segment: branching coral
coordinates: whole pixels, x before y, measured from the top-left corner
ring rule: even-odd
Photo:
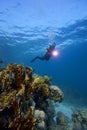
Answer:
[[[13,106],[13,103],[15,100],[16,95],[17,91],[15,90],[11,91],[10,93],[4,92],[0,95],[0,101],[2,104],[3,108],[7,107],[10,108],[11,106],[12,104]]]
[[[8,128],[12,128],[14,130],[33,130],[36,122],[36,120],[33,116],[33,111],[31,107],[26,115],[20,115],[11,122],[10,123],[8,127]]]
[[[33,113],[34,113],[31,107],[33,105],[29,105],[32,99],[33,102],[35,102],[35,107],[42,108],[39,106],[42,106],[47,103],[46,99],[51,99],[55,101],[61,101],[63,98],[63,93],[59,90],[61,89],[56,89],[56,91],[53,90],[51,86],[50,88],[52,78],[50,78],[47,76],[41,77],[43,76],[36,75],[32,75],[32,68],[30,67],[26,67],[25,70],[23,65],[12,64],[8,64],[7,68],[0,72],[0,91],[1,89],[0,98],[0,115],[1,113],[0,121],[3,117],[5,119],[7,123],[2,122],[2,126],[4,126],[8,128],[12,128],[14,130],[33,130],[36,123],[37,123],[37,119],[35,118]],[[6,120],[3,116],[3,111],[7,111],[8,112],[11,108],[13,112],[11,116],[7,115]],[[23,111],[23,108],[26,110]],[[56,93],[56,97],[55,95]],[[26,109],[24,108],[28,108]]]
[[[42,91],[44,96],[48,96],[49,94],[49,87],[51,79],[52,78],[50,78],[47,76],[42,77],[38,75],[34,75],[33,79],[34,77],[33,85],[32,86],[33,90],[37,90],[37,91],[41,90]]]
[[[34,90],[42,92],[42,95],[46,96],[46,97],[51,99],[52,100],[61,102],[63,100],[64,94],[63,93],[58,86],[55,86],[51,85],[50,80],[51,82],[51,78],[50,78],[47,76],[42,77],[37,75],[35,75],[33,84],[33,88]]]
[[[28,67],[26,67],[25,74],[25,82],[24,80],[25,86],[25,96],[26,100],[29,100],[33,91],[32,88],[32,68]]]
[[[1,91],[2,91],[0,95],[0,107],[2,111],[6,109],[4,108],[8,108],[8,109],[12,108],[14,112],[12,118],[10,118],[11,122],[10,123],[8,119],[8,122],[9,126],[7,127],[17,130],[22,130],[22,129],[24,130],[28,128],[29,130],[33,130],[36,119],[34,119],[32,115],[33,115],[33,113],[30,107],[26,113],[26,117],[24,114],[22,116],[21,114],[23,113],[22,110],[23,103],[24,103],[22,98],[26,99],[24,100],[29,100],[31,98],[32,88],[32,69],[29,67],[27,67],[24,71],[24,69],[23,65],[9,64],[6,69],[1,72],[0,73],[0,77]],[[5,126],[5,124],[2,125]]]

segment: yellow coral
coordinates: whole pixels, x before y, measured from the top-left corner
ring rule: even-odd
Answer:
[[[51,79],[47,76],[42,77],[37,75],[34,75],[34,79],[32,87],[33,91],[39,89],[41,89],[43,93],[44,96],[48,96],[49,94],[49,83]]]
[[[13,103],[15,100],[16,95],[17,91],[15,90],[14,90],[10,93],[5,92],[1,94],[0,99],[0,104],[1,102],[3,107],[9,107],[7,108],[12,107],[10,106],[14,104]]]
[[[43,93],[46,97],[47,96],[49,95],[49,88],[47,84],[44,84],[42,85]]]
[[[16,64],[10,64],[7,66],[7,70],[14,72],[16,67]]]
[[[10,122],[9,127],[10,128],[12,128],[14,130],[33,130],[36,122],[36,120],[33,116],[33,112],[32,108],[29,108],[29,111],[26,112],[26,115],[22,114],[20,114],[21,112],[22,107],[21,106],[21,102],[23,103],[23,100],[28,100],[29,101],[33,94],[35,94],[36,91],[37,93],[35,96],[37,97],[38,91],[41,92],[42,96],[49,97],[50,93],[49,85],[50,85],[51,78],[47,77],[49,76],[44,76],[44,77],[37,75],[33,75],[32,77],[32,68],[30,67],[26,67],[25,71],[23,65],[11,64],[9,64],[7,68],[0,72],[0,77],[1,91],[2,91],[0,95],[0,106],[1,104],[3,109],[7,107],[8,108],[12,107],[15,113],[15,118]],[[23,98],[22,102],[20,97],[24,97]],[[41,101],[42,103],[42,100]]]
[[[30,67],[26,67],[25,74],[25,82],[24,80],[25,86],[25,99],[28,100],[29,100],[33,91],[32,88],[32,68]]]
[[[33,111],[31,107],[26,115],[21,115],[16,118],[12,121],[10,122],[9,127],[10,128],[14,130],[33,130],[36,122],[36,120],[33,116]]]

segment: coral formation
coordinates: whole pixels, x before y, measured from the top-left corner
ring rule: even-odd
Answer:
[[[64,114],[63,112],[59,111],[57,114],[57,119],[56,117],[57,124],[57,128],[60,130],[72,130],[70,126],[68,124],[68,119]]]
[[[6,129],[9,130],[87,130],[87,110],[79,110],[73,111],[72,118],[72,125],[69,124],[69,120],[68,119],[64,113],[60,111],[55,115],[55,110],[53,102],[54,100],[54,103],[59,102],[59,103],[63,100],[64,96],[63,92],[61,90],[58,86],[52,85],[51,80],[53,79],[45,75],[46,76],[41,76],[36,74],[32,74],[32,70],[33,71],[31,67],[26,67],[25,69],[23,65],[11,64],[9,64],[8,66],[1,71],[0,72],[0,130]],[[57,117],[56,118],[56,119],[53,118]]]
[[[64,94],[63,93],[58,86],[51,85],[49,88],[49,98],[52,100],[61,102],[63,100]]]
[[[46,122],[45,124],[46,119],[46,115],[44,111],[40,110],[35,110],[34,115],[34,116],[38,121],[37,126],[36,124],[36,128],[42,130],[46,130]]]
[[[49,122],[53,121],[53,119],[50,119],[49,109],[51,106],[52,108],[52,104],[50,104],[50,100],[55,100],[53,101],[61,102],[63,99],[63,92],[56,86],[51,86],[51,80],[53,79],[47,76],[43,76],[43,77],[36,74],[32,74],[32,68],[30,67],[26,67],[25,70],[23,65],[11,64],[9,64],[5,69],[0,72],[0,114],[0,129],[4,129],[21,130],[46,130],[50,130],[47,128],[49,123],[47,123],[47,120],[51,120]],[[52,109],[51,111],[53,111],[53,107]]]
[[[79,130],[79,129],[83,130],[87,130],[87,110],[77,110],[73,112],[72,119],[74,123],[73,130],[77,130],[75,129]]]
[[[74,110],[71,117],[72,117],[71,121],[70,121],[67,116],[65,116],[63,112],[59,111],[57,114],[56,121],[57,127],[56,125],[57,130],[87,130],[87,110]],[[71,125],[70,123],[71,122]]]
[[[26,115],[20,115],[16,117],[13,121],[11,121],[8,127],[13,129],[14,130],[33,130],[36,122],[36,119],[32,117],[33,113],[33,112],[32,108],[30,108]]]

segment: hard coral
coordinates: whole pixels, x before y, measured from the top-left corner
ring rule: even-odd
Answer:
[[[49,94],[49,85],[51,80],[52,79],[47,76],[42,77],[37,75],[34,75],[33,87],[32,85],[34,91],[35,90],[40,91],[38,90],[42,91],[42,92],[44,96],[48,96]]]
[[[32,117],[33,113],[34,112],[30,109],[32,108],[28,108],[28,112],[27,110],[26,115],[20,115],[23,113],[22,110],[22,109],[24,102],[23,100],[30,100],[32,91],[32,69],[29,67],[27,67],[24,71],[24,66],[22,65],[13,64],[9,64],[6,69],[0,72],[0,80],[1,88],[0,101],[0,105],[1,113],[7,108],[8,108],[7,111],[11,108],[13,109],[14,113],[11,115],[13,115],[11,119],[10,117],[11,122],[10,124],[9,119],[7,119],[8,125],[9,126],[4,126],[6,125],[4,121],[3,124],[3,126],[17,130],[24,130],[26,129],[33,130],[35,123],[36,119]],[[1,115],[0,119],[4,116],[2,115]]]
[[[17,91],[15,90],[11,91],[10,93],[4,92],[0,95],[0,103],[2,103],[3,108],[7,107],[10,108],[13,104],[13,103],[15,100],[16,95]]]
[[[33,130],[36,122],[36,120],[33,116],[33,111],[31,107],[26,115],[20,115],[11,122],[10,123],[8,127],[8,128],[12,128],[14,130]]]
[[[0,121],[1,127],[5,128],[10,128],[13,130],[33,130],[36,123],[37,125],[37,120],[35,116],[34,118],[34,111],[35,108],[38,108],[44,110],[45,112],[47,108],[45,107],[48,107],[48,103],[47,98],[51,99],[55,101],[62,101],[63,97],[63,94],[59,88],[50,86],[51,84],[51,78],[47,76],[41,77],[43,76],[36,75],[32,75],[32,68],[30,67],[26,67],[25,70],[23,65],[12,64],[8,64],[7,68],[0,72],[0,91],[1,89],[0,96]],[[38,123],[38,128],[45,128],[45,121],[41,120],[43,121]],[[34,102],[34,107],[34,109],[33,109],[33,104]],[[10,110],[12,114],[10,116]],[[3,117],[3,113],[5,113],[4,115]],[[3,118],[3,122],[1,121]],[[31,101],[33,102],[31,103]],[[6,114],[6,118],[5,116]]]
[[[64,96],[63,92],[61,90],[58,86],[51,85],[50,87],[49,85],[49,98],[52,100],[61,102],[63,100]]]
[[[73,112],[72,119],[74,123],[73,130],[79,129],[86,130],[87,130],[87,110],[77,110]]]
[[[24,80],[25,86],[25,96],[26,100],[29,100],[33,91],[32,88],[32,68],[28,67],[26,67],[25,74],[25,82]]]

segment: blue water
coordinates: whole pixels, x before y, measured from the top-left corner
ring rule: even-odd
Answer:
[[[27,25],[26,25],[17,21],[17,25],[16,22],[16,15],[11,15],[10,19],[8,18],[11,13],[11,11],[9,14],[9,9],[4,11],[6,12],[1,11],[0,14],[1,17],[0,22],[0,58],[4,61],[4,65],[6,65],[10,63],[13,63],[24,64],[24,66],[30,66],[34,69],[34,73],[37,73],[41,75],[47,75],[53,78],[52,83],[59,86],[61,88],[65,95],[64,102],[70,103],[74,105],[87,106],[87,17],[79,18],[73,22],[68,23],[64,25],[59,26],[58,27],[56,23],[54,27],[53,24],[49,23],[49,22],[42,25],[38,22],[38,24],[33,26],[32,24],[33,24],[34,20],[31,25],[28,20]],[[40,61],[38,60],[33,63],[30,63],[30,60],[36,56],[43,55],[47,46],[52,42],[56,42],[57,46],[56,47],[59,51],[60,53],[58,57],[54,58],[52,58],[48,61]],[[47,13],[45,9],[45,13],[42,16],[42,22],[45,17],[46,14]],[[21,3],[17,4],[17,7],[13,7],[20,9],[20,4]],[[17,15],[17,12],[14,8],[14,14],[16,13]],[[19,14],[17,17],[18,18]],[[23,20],[23,15],[22,18]],[[33,15],[32,18],[33,19]]]

